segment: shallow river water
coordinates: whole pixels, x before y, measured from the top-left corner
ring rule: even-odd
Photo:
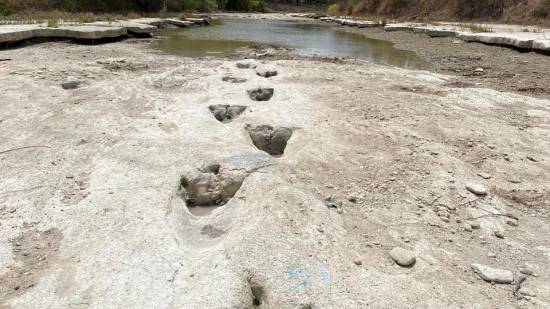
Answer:
[[[163,31],[158,35],[162,38],[155,43],[155,47],[168,52],[190,57],[215,56],[224,56],[233,53],[237,48],[261,44],[266,44],[294,48],[298,54],[307,56],[316,54],[321,55],[347,56],[366,60],[375,63],[414,69],[424,69],[428,67],[427,63],[413,52],[397,49],[390,42],[368,38],[360,34],[345,32],[329,25],[271,20],[223,19],[221,20],[214,20],[210,26]]]

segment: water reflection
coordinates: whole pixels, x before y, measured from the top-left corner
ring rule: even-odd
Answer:
[[[166,38],[158,41],[156,47],[169,52],[191,57],[214,55],[226,55],[232,53],[236,48],[258,44],[267,44],[295,48],[300,55],[311,55],[316,54],[346,56],[368,60],[374,63],[417,69],[424,69],[428,67],[427,63],[420,58],[413,52],[396,49],[391,43],[381,40],[370,39],[360,34],[345,32],[326,25],[267,20],[226,19],[217,21],[209,27],[192,28],[166,31],[159,34]]]

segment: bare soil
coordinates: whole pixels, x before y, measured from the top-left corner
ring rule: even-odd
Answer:
[[[544,98],[550,98],[550,56],[533,52],[524,52],[509,48],[478,43],[467,43],[454,38],[432,38],[424,34],[417,34],[410,32],[388,32],[380,28],[355,28],[338,26],[339,29],[363,34],[370,38],[385,40],[392,42],[397,48],[413,51],[433,65],[433,71],[445,74],[456,76],[454,80],[450,81],[454,86],[473,87],[487,87],[502,91],[507,91]]]

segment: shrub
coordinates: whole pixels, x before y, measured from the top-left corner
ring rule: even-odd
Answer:
[[[4,3],[0,3],[0,16],[8,16],[12,14],[13,12],[13,8],[9,6],[10,5]]]
[[[339,15],[339,5],[335,3],[330,5],[327,8],[327,13],[331,15]]]
[[[532,12],[532,16],[536,18],[549,18],[550,16],[550,0],[541,0],[535,7]]]
[[[232,11],[243,11],[250,12],[252,8],[252,4],[250,0],[228,0],[226,4],[226,9]]]
[[[252,11],[257,12],[259,12],[264,13],[268,11],[266,2],[263,0],[257,0],[252,6]]]
[[[59,21],[56,19],[48,19],[47,22],[47,27],[56,28],[59,26]]]

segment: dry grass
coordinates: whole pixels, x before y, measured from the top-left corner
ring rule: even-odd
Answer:
[[[399,18],[419,20],[455,20],[496,21],[523,23],[536,23],[544,25],[550,24],[550,0],[432,0],[341,0],[328,7],[328,13],[335,15],[380,15],[392,18]]]
[[[469,29],[471,32],[476,33],[490,32],[494,32],[491,27],[490,25],[478,24],[463,23],[459,24],[460,27],[465,29]]]
[[[86,12],[76,13],[57,10],[47,11],[37,11],[34,10],[30,11],[20,12],[7,16],[0,16],[0,24],[12,24],[16,23],[18,24],[49,23],[54,20],[59,22],[68,23],[86,23],[98,21],[110,21],[131,19],[143,17],[159,17],[159,13],[136,13],[132,12],[124,14],[94,13]],[[170,16],[178,16],[178,13],[169,13]]]

